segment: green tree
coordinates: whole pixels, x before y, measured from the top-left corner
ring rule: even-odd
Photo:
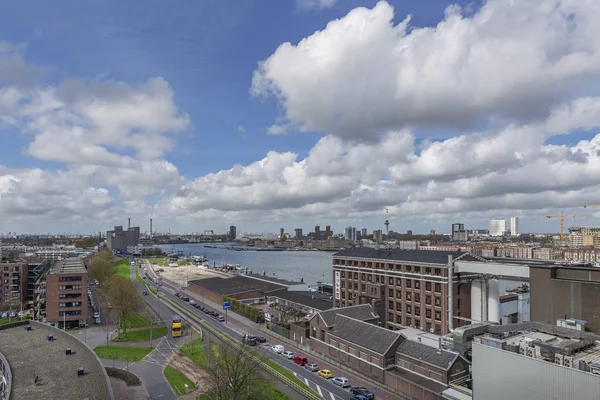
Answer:
[[[106,291],[107,297],[111,304],[113,314],[117,317],[119,322],[118,325],[119,332],[126,335],[127,331],[126,319],[128,315],[141,310],[143,302],[133,283],[128,279],[122,276],[114,275],[110,280]]]
[[[111,261],[113,260],[114,256],[112,252],[108,249],[104,248],[99,251],[96,257],[98,257],[110,262]]]
[[[103,258],[97,255],[92,260],[88,272],[91,277],[98,280],[100,288],[104,289],[106,285],[110,280],[116,271],[114,265],[110,262]]]

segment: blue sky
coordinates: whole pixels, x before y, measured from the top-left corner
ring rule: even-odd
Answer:
[[[113,144],[107,139],[93,149],[114,156],[111,162],[51,156],[32,144],[43,131],[30,128],[32,122],[18,113],[17,122],[1,125],[0,172],[19,179],[3,194],[12,207],[4,210],[11,230],[53,227],[58,219],[65,230],[103,227],[137,211],[141,220],[152,214],[169,221],[175,230],[207,225],[224,229],[234,221],[248,230],[275,230],[285,222],[289,231],[299,224],[306,229],[326,219],[340,231],[348,224],[378,229],[384,208],[389,207],[401,230],[447,231],[456,218],[480,229],[489,217],[520,215],[529,230],[555,230],[542,215],[595,199],[596,176],[575,184],[577,192],[564,188],[570,184],[557,179],[557,184],[534,193],[507,186],[505,193],[490,195],[483,188],[495,179],[489,174],[516,173],[523,165],[519,149],[498,149],[499,162],[446,172],[424,174],[417,160],[432,166],[423,153],[426,148],[443,168],[455,164],[439,155],[460,138],[457,159],[478,159],[467,149],[496,136],[520,137],[513,130],[525,129],[532,132],[523,145],[524,155],[548,153],[539,146],[556,145],[561,158],[576,152],[581,141],[594,139],[598,125],[595,121],[550,121],[567,130],[550,134],[549,117],[581,98],[595,99],[598,87],[592,60],[581,61],[581,71],[565,73],[553,82],[521,79],[536,68],[555,67],[559,60],[579,51],[575,38],[595,34],[586,18],[598,11],[594,5],[585,10],[574,2],[561,5],[577,26],[562,32],[562,43],[548,44],[543,38],[561,34],[561,24],[570,19],[541,6],[542,11],[497,0],[482,8],[479,2],[416,1],[390,1],[383,6],[375,1],[321,1],[330,7],[305,9],[297,1],[194,1],[13,2],[2,7],[0,41],[20,47],[7,54],[21,58],[24,67],[44,71],[26,83],[0,77],[0,89],[17,88],[27,103],[33,95],[64,87],[76,77],[103,86],[116,81],[135,89],[160,76],[168,86],[164,94],[181,118],[160,131],[156,138],[173,140],[151,156],[141,155],[141,146]],[[27,179],[20,175],[36,167],[51,174],[77,172],[82,191],[92,188],[107,196],[97,205],[107,223],[99,223],[91,212],[80,207],[38,210],[44,217],[36,221],[21,214],[39,207],[17,202]],[[133,193],[125,194],[127,185],[106,177],[119,172],[104,170],[118,158],[144,171],[145,163],[166,161],[178,171],[152,187],[139,186]],[[304,171],[310,153],[321,146],[331,150],[330,166],[343,161],[346,169],[307,178],[310,171],[323,170],[326,166]],[[511,30],[533,49],[544,47],[544,61],[524,59],[510,31],[503,32],[504,19],[530,21]],[[275,176],[262,164],[260,173],[250,168],[227,173],[234,165],[249,166],[266,157],[268,151],[280,156],[293,151],[297,158],[271,161],[290,173]],[[347,165],[357,165],[343,156],[369,150],[383,164],[372,169],[366,155],[355,173]],[[384,156],[390,134],[395,144],[407,140],[389,160]],[[154,130],[140,122],[144,127],[126,125],[130,135]],[[285,134],[268,134],[269,127],[276,124],[287,127]],[[559,197],[544,204],[537,201],[546,191]],[[352,31],[352,18],[364,25],[365,32]],[[396,33],[406,16],[413,15],[405,30]],[[458,189],[468,187],[474,195],[456,196]],[[291,42],[291,52],[276,50],[284,42]],[[305,195],[313,186],[323,191],[314,196]],[[490,52],[486,59],[476,56],[481,48]],[[344,182],[335,191],[328,179]],[[86,151],[72,140],[74,153]],[[297,46],[304,38],[312,38],[303,49]],[[341,25],[327,27],[329,22],[341,18]],[[590,55],[598,48],[584,42]],[[348,87],[362,81],[360,92]],[[90,136],[103,135],[106,130],[90,131]],[[245,184],[231,181],[241,173]],[[46,139],[60,134],[55,126]],[[318,154],[327,164],[328,150]],[[269,186],[269,181],[283,182],[281,187]],[[210,190],[216,193],[213,199],[205,198]],[[465,88],[453,85],[454,76]],[[540,23],[552,19],[558,26]],[[218,177],[204,176],[224,170]],[[78,171],[95,170],[84,176]],[[263,80],[252,82],[257,73]],[[365,6],[364,13],[352,11]]]

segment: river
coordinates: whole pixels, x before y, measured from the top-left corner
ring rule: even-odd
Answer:
[[[210,264],[220,265],[224,263],[235,264],[252,269],[253,273],[261,274],[264,270],[269,277],[274,275],[278,278],[296,281],[303,279],[305,283],[314,284],[321,280],[331,283],[332,279],[332,252],[314,251],[240,251],[228,250],[223,247],[233,245],[229,244],[206,244],[210,246],[217,246],[217,248],[207,248],[202,244],[190,244],[164,245],[157,246],[167,253],[180,252],[184,255],[191,255],[204,256],[208,259]]]

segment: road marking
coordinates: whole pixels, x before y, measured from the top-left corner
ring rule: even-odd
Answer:
[[[320,396],[324,398],[321,388],[319,385],[316,385],[317,390]]]
[[[309,382],[307,378],[303,378],[305,382],[305,383],[309,388],[310,386]]]
[[[333,396],[335,395],[331,392],[329,392],[330,396],[332,400],[336,400],[336,396]]]

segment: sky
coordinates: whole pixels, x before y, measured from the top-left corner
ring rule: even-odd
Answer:
[[[346,0],[119,1],[77,2],[39,0],[4,4],[0,21],[0,233],[91,233],[127,224],[127,218],[147,232],[151,217],[158,232],[226,232],[231,224],[243,232],[273,232],[329,225],[338,233],[348,226],[383,230],[386,218],[395,232],[449,232],[452,222],[463,222],[467,229],[485,229],[490,218],[519,216],[522,232],[559,232],[559,220],[545,218],[565,211],[567,225],[599,225],[600,208],[583,209],[581,205],[600,203],[600,9],[598,0],[542,0],[531,2],[501,0],[451,2],[435,0],[362,1]]]

